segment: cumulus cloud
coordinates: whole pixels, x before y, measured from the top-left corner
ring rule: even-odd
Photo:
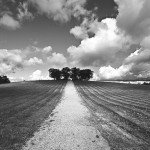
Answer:
[[[26,80],[23,78],[25,77],[19,77],[15,78],[17,77],[8,76],[8,78],[9,78],[11,82],[18,82]]]
[[[29,13],[28,7],[28,3],[26,2],[25,1],[22,5],[21,2],[18,8],[18,12],[17,16],[20,21],[24,20],[33,19],[34,17],[32,13],[30,11]]]
[[[40,64],[38,65],[43,64],[43,60],[36,57],[32,57],[34,58],[30,58],[29,60],[25,60],[25,64],[29,66],[31,65],[35,65]]]
[[[50,46],[46,46],[48,47],[43,48],[43,50],[41,50],[45,53],[48,53],[52,51],[52,47]]]
[[[98,22],[99,21],[94,22],[94,24],[93,26],[91,22],[90,26],[93,27],[88,30],[95,34],[93,37],[82,40],[80,45],[78,47],[72,46],[67,49],[69,50],[67,50],[70,55],[72,62],[72,64],[81,64],[85,66],[93,65],[94,66],[103,66],[113,62],[116,61],[116,54],[120,51],[124,51],[124,49],[128,48],[129,43],[128,42],[128,38],[121,33],[118,29],[116,25],[116,20],[114,19],[108,18]]]
[[[10,73],[15,72],[15,70],[25,68],[23,67],[27,67],[33,65],[40,65],[44,64],[43,60],[42,59],[35,56],[37,52],[38,53],[39,51],[34,50],[31,52],[30,53],[29,49],[25,50],[16,49],[14,50],[0,49],[0,75],[4,75]],[[31,55],[31,54],[34,55],[32,58]],[[43,53],[42,51],[40,54]]]
[[[98,21],[99,20],[94,18],[96,17],[95,14],[91,14],[91,16],[89,17],[84,17],[83,21],[80,26],[76,26],[70,30],[70,34],[72,34],[78,39],[84,39],[89,38],[90,33],[91,34],[95,35],[98,31],[98,30],[101,28],[99,27],[104,25]]]
[[[35,55],[37,54],[41,56],[43,55],[46,56],[46,55],[51,53],[52,52],[52,48],[53,47],[49,46],[42,48],[40,48],[36,46],[29,46],[24,49],[24,54],[27,55],[32,55],[30,54]]]
[[[133,53],[125,59],[125,63],[128,64],[133,63],[139,65],[137,64],[144,63],[150,63],[150,50],[148,49],[142,49],[142,48],[138,50]]]
[[[46,65],[54,66],[58,67],[62,67],[67,65],[67,59],[63,54],[54,52],[52,53],[51,54],[52,48],[51,46],[48,46],[44,48],[40,48],[32,46],[31,47],[27,47],[27,48],[22,50],[18,49],[14,50],[0,49],[0,75],[3,75],[8,74],[14,72],[18,69],[22,69],[30,66],[41,65],[45,64]]]
[[[52,55],[48,57],[47,58],[48,63],[52,66],[54,66],[61,67],[66,65],[67,64],[67,60],[65,56],[63,54],[57,53],[53,52],[55,53],[52,53]]]
[[[20,28],[20,24],[18,20],[16,20],[11,16],[7,14],[4,14],[0,19],[0,26],[6,27],[6,28],[14,30]]]
[[[84,39],[88,38],[88,35],[86,29],[83,28],[79,26],[77,26],[75,27],[70,30],[70,34],[72,34],[78,39]]]
[[[66,21],[70,20],[71,16],[73,16],[77,18],[78,18],[82,15],[84,15],[88,13],[88,11],[84,9],[84,6],[86,2],[86,0],[66,0],[68,1],[64,0],[29,0],[29,2],[35,6],[41,14],[42,13],[43,13],[49,16],[50,18],[51,16],[54,20],[61,21]]]
[[[31,80],[40,80],[42,75],[42,71],[41,70],[37,70],[33,72],[30,76]]]
[[[108,18],[104,19],[100,22],[96,19],[94,15],[89,19],[88,17],[84,17],[84,19],[80,26],[76,26],[70,30],[70,33],[74,35],[77,38],[82,40],[79,46],[73,46],[69,47],[67,51],[70,55],[70,59],[73,65],[91,66],[95,66],[100,67],[99,71],[99,75],[101,79],[130,79],[142,77],[148,77],[150,74],[150,15],[149,17],[150,11],[150,0],[132,0],[134,1],[126,0],[114,0],[118,5],[118,15],[116,19]],[[137,48],[141,48],[138,51]]]
[[[0,19],[0,26],[13,30],[15,30],[21,27],[22,22],[25,20],[33,19],[34,17],[32,13],[30,11],[29,13],[28,6],[28,2],[22,2],[24,3],[18,2],[18,3],[11,1],[10,4],[13,3],[15,4],[10,5],[13,7],[7,6],[7,3],[9,2],[4,3],[6,2],[1,2],[2,7],[1,5],[0,16],[1,16]],[[15,12],[14,10],[15,8]]]
[[[14,72],[16,69],[24,67],[23,66],[23,59],[21,55],[21,51],[19,50],[9,50],[11,51],[4,49],[0,49],[0,75],[5,75],[7,73]]]
[[[116,19],[108,18],[104,19],[101,21],[91,12],[85,9],[85,5],[87,0],[29,0],[28,2],[37,8],[40,14],[45,14],[49,17],[53,18],[54,20],[65,21],[65,22],[70,20],[72,16],[79,19],[82,15],[83,22],[78,26],[76,26],[70,30],[70,34],[74,34],[75,38],[82,40],[79,46],[70,46],[67,50],[70,56],[71,65],[94,66],[100,67],[99,72],[99,76],[103,79],[117,79],[126,78],[130,76],[137,77],[149,77],[150,73],[150,18],[150,0],[114,0],[118,5],[118,15]],[[49,53],[53,51],[52,50],[51,46],[43,48],[38,48],[34,47],[34,53],[38,53],[37,57],[31,56],[34,58],[28,58],[28,62],[32,64],[42,64],[42,59],[47,57],[47,61],[52,65],[57,66],[62,66],[67,64],[67,60],[63,54],[57,53]],[[20,7],[18,9],[18,15],[15,20],[11,14],[4,14],[0,19],[0,26],[4,26],[14,30],[20,27],[21,19],[30,17],[29,18],[33,15],[29,13],[27,3],[25,3]],[[4,69],[9,71],[7,63],[4,63],[2,68],[6,68]],[[14,55],[19,55],[21,59],[25,59],[19,53]],[[30,50],[23,55],[31,54]],[[38,59],[39,54],[44,58]],[[137,51],[137,47],[141,47]]]
[[[142,48],[138,50],[133,53],[125,59],[124,64],[132,64],[132,67],[130,71],[131,72],[136,76],[141,78],[150,77],[149,74],[150,76],[149,72],[150,74],[150,50],[148,49],[144,49]]]
[[[96,81],[100,79],[98,75],[95,73],[93,73],[93,75],[92,79],[89,80],[91,81]]]
[[[123,65],[118,68],[114,68],[110,66],[105,66],[100,68],[99,71],[99,78],[102,79],[106,80],[117,79],[121,79],[125,77],[130,74],[130,70],[132,66],[133,65]]]
[[[48,75],[44,77],[42,74],[42,71],[41,70],[37,70],[35,71],[29,76],[31,80],[48,80],[49,79]]]
[[[119,72],[119,78],[124,77],[122,78],[127,78],[127,74],[131,74],[133,78],[143,78],[150,77],[150,43],[150,15],[149,17],[150,9],[150,1],[148,0],[132,0],[134,1],[126,0],[115,0],[115,1],[118,5],[118,15],[116,19],[117,27],[124,35],[128,36],[130,41],[130,45],[135,44],[139,47],[141,47],[140,49],[132,51],[130,47],[126,50],[131,53],[122,61],[122,65],[118,68],[116,69],[112,67],[108,66],[106,66],[104,68],[100,68],[100,76],[101,74],[101,69],[103,72],[105,68],[107,73],[105,74],[106,73],[103,74],[107,79],[107,76],[111,76],[113,79],[113,76],[111,75],[111,71],[117,74],[120,69],[120,68],[124,68],[124,66],[130,66],[125,75],[123,77]]]
[[[52,52],[52,48],[53,47],[49,46],[43,48],[39,48],[34,46],[30,47],[27,47],[24,51],[23,53],[25,53],[25,55],[29,57],[30,55],[30,57],[32,56],[34,57],[25,60],[25,64],[28,66],[30,65],[45,64],[49,64],[49,65],[58,67],[65,66],[67,63],[67,59],[64,55],[60,53]]]
[[[101,79],[131,79],[146,78],[150,77],[150,50],[148,49],[144,49],[140,48],[142,49],[137,50],[133,53],[132,53],[124,60],[122,65],[118,68],[114,68],[110,66],[108,66],[100,67],[99,71],[99,75]]]
[[[115,0],[115,1],[118,5],[118,9],[119,13],[117,17],[117,23],[118,27],[124,31],[125,31],[125,33],[131,36],[135,42],[139,42],[144,38],[150,34],[150,15],[149,17],[150,11],[150,1],[148,0]]]

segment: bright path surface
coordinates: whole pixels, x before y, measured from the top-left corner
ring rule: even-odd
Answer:
[[[82,104],[82,100],[79,96],[76,90],[72,81],[69,81],[66,86],[64,90],[63,96],[61,101],[50,116],[49,117],[41,126],[39,130],[35,133],[33,138],[32,138],[27,142],[25,147],[23,147],[23,150],[110,150],[110,149],[107,142],[103,138],[99,132],[91,122],[89,121],[91,116],[89,110]]]

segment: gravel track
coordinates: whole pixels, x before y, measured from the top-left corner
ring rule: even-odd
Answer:
[[[106,140],[102,137],[101,133],[97,130],[97,128],[91,119],[91,114],[87,108],[83,105],[82,100],[79,96],[72,82],[73,81],[69,81],[66,87],[65,87],[63,96],[61,101],[58,106],[57,106],[53,112],[53,115],[50,115],[48,119],[42,124],[38,132],[37,131],[34,135],[26,144],[22,149],[23,150],[110,150],[110,148]]]

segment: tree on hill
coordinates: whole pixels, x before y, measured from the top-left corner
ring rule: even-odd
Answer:
[[[5,83],[10,83],[10,81],[8,77],[6,76],[0,76],[0,84]]]

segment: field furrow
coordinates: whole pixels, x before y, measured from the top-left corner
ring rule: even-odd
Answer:
[[[111,89],[108,88],[99,86],[100,87],[91,88],[92,90],[96,89],[98,91],[102,91],[104,95],[105,94],[108,94],[114,97],[115,96],[120,97],[120,99],[123,99],[125,101],[131,101],[133,103],[142,103],[142,105],[145,101],[149,106],[150,104],[150,102],[149,97],[150,97],[149,93],[143,93],[143,95],[141,90],[139,95],[138,91],[136,94],[135,91],[129,91],[131,90],[127,91],[128,90],[124,91],[123,91],[117,88],[118,89],[112,88],[113,89],[109,88]],[[91,87],[93,86],[88,86]],[[135,99],[136,97],[136,101]]]
[[[149,107],[146,105],[138,104],[140,105],[136,104],[136,106],[134,103],[134,105],[131,103],[124,102],[124,100],[120,100],[120,97],[113,97],[113,95],[109,95],[108,97],[108,95],[97,92],[92,93],[94,92],[89,88],[86,90],[89,90],[91,94],[97,97],[97,98],[101,97],[101,101],[107,105],[112,106],[116,106],[117,108],[117,106],[127,109],[131,110],[129,109],[135,110],[133,111],[142,115],[150,118],[150,114],[146,112],[150,112],[150,107]]]
[[[125,85],[112,83],[108,83],[104,84],[105,83],[91,82],[75,82],[76,87],[79,93],[83,99],[86,106],[90,109],[92,113],[94,118],[98,118],[93,121],[98,124],[97,125],[99,129],[103,134],[104,137],[115,150],[120,149],[127,148],[132,149],[147,150],[150,146],[150,110],[149,101],[150,97],[146,96],[143,97],[143,101],[138,99],[145,93],[149,94],[150,90],[146,87],[141,85],[142,86]],[[123,87],[125,89],[123,92]]]

